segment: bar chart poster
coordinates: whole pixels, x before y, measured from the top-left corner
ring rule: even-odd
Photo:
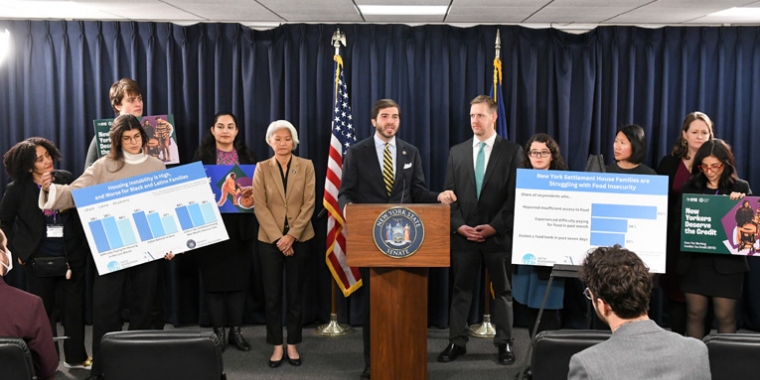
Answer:
[[[513,240],[512,264],[550,266],[555,264],[580,265],[590,249],[618,244],[636,253],[647,265],[652,273],[665,273],[668,190],[668,176],[641,175],[517,169]]]
[[[221,213],[252,213],[254,205],[252,183],[253,176],[256,165],[204,165],[211,189],[214,193],[217,205]]]
[[[180,253],[226,240],[228,236],[202,164],[197,162],[160,171],[79,189],[72,192],[98,272],[102,275],[163,258],[167,252]]]
[[[681,251],[752,256],[756,255],[760,249],[760,243],[758,239],[758,227],[760,223],[760,197],[745,197],[738,200],[732,200],[726,195],[682,194]]]

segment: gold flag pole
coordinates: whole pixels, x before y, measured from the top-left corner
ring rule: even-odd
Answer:
[[[349,325],[339,324],[337,319],[336,304],[336,281],[333,277],[331,284],[331,308],[330,321],[326,324],[317,326],[316,331],[316,336],[335,337],[344,335],[352,329]],[[335,47],[335,55],[339,57],[341,44],[346,47],[346,38],[344,33],[338,28],[332,36],[331,44]],[[337,84],[338,78],[336,74],[336,84],[334,98],[337,96]]]
[[[496,334],[494,325],[491,323],[490,310],[490,302],[491,298],[490,293],[490,278],[487,268],[485,274],[485,285],[484,289],[485,299],[483,323],[470,326],[469,331],[469,335],[473,337],[484,338],[493,338]],[[500,32],[497,28],[497,32],[495,44],[495,56],[496,58],[500,57],[500,49],[501,45],[500,38]],[[498,96],[497,88],[498,84],[497,70],[494,66],[494,86],[493,91],[494,97]]]

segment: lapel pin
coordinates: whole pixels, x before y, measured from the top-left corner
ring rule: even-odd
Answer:
[[[292,174],[296,174],[296,169],[293,169],[292,172]]]
[[[407,153],[404,149],[402,152],[402,155],[406,155]]]

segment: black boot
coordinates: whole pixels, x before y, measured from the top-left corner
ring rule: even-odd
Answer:
[[[220,345],[222,353],[223,352],[224,352],[226,348],[226,344],[224,327],[220,327],[222,328],[213,328],[214,334],[216,335]]]
[[[248,343],[244,338],[241,332],[241,327],[231,327],[229,331],[229,335],[228,337],[230,345],[234,346],[238,349],[242,351],[249,351],[251,348]]]

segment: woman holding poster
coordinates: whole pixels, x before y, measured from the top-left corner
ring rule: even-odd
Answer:
[[[737,299],[741,296],[744,274],[749,270],[746,257],[742,256],[681,252],[677,266],[677,273],[681,275],[681,288],[685,294],[687,309],[687,335],[699,339],[703,338],[705,329],[704,320],[707,312],[708,302],[712,300],[715,319],[718,325],[718,333],[736,333],[735,311]],[[720,139],[714,139],[703,144],[695,154],[693,163],[692,174],[688,182],[681,189],[681,193],[728,195],[733,201],[752,194],[748,183],[738,178],[734,164],[734,158],[730,146]]]
[[[675,273],[680,250],[680,230],[681,224],[679,207],[681,198],[681,189],[691,176],[693,160],[698,150],[705,142],[714,139],[712,120],[705,114],[701,112],[692,112],[685,117],[679,136],[671,152],[661,159],[656,173],[669,176],[668,225],[666,256],[666,274],[660,276],[660,285],[668,299],[668,308],[671,331],[686,335],[686,299],[680,288],[680,277]]]
[[[147,138],[142,126],[135,116],[128,114],[117,117],[111,126],[110,133],[112,148],[107,156],[101,157],[78,178],[69,185],[54,184],[51,173],[42,174],[39,204],[40,209],[64,209],[76,207],[71,192],[77,189],[166,169],[164,163],[157,159],[146,155],[144,150]],[[100,355],[100,343],[103,336],[109,332],[122,330],[121,310],[122,297],[129,278],[133,296],[129,297],[129,330],[152,329],[151,312],[156,291],[158,272],[158,260],[147,263],[95,277],[93,288],[93,339],[92,343],[93,361],[90,379],[97,380],[103,378],[103,365]],[[164,257],[170,261],[173,257],[173,253],[169,252]]]
[[[516,271],[513,276],[513,294],[516,310],[523,310],[527,312],[529,333],[532,332],[546,289],[552,268],[543,266],[516,265]],[[559,146],[553,138],[546,134],[541,133],[535,135],[529,139],[525,146],[522,167],[537,170],[567,170],[568,168],[561,156]],[[540,325],[537,332],[547,330],[555,330],[560,328],[558,311],[562,309],[565,283],[563,278],[555,278],[551,286]],[[531,370],[526,369],[526,375]]]
[[[299,366],[302,362],[296,346],[302,339],[302,300],[308,254],[308,243],[315,235],[311,220],[315,205],[315,174],[313,164],[310,160],[297,157],[293,153],[299,142],[296,129],[289,121],[277,120],[269,125],[265,139],[274,151],[274,157],[259,163],[254,173],[253,191],[255,204],[254,211],[260,224],[258,234],[260,259],[264,283],[267,332],[267,343],[273,345],[274,349],[269,361],[269,367],[279,367],[285,355],[290,365]],[[283,273],[285,274],[287,335],[287,352],[283,348],[283,290]]]
[[[8,240],[8,247],[24,271],[28,291],[41,298],[52,328],[53,336],[56,336],[56,305],[62,305],[62,322],[64,333],[69,339],[64,340],[65,366],[69,368],[91,368],[92,359],[88,358],[85,346],[84,302],[85,298],[85,270],[89,249],[76,209],[52,209],[40,210],[37,203],[43,174],[52,172],[53,181],[58,184],[70,184],[75,178],[69,171],[54,170],[54,163],[62,157],[55,145],[49,140],[39,137],[32,137],[13,146],[3,157],[3,162],[8,175],[13,181],[8,186],[0,204],[0,225]]]
[[[213,329],[224,349],[225,345],[225,325],[230,326],[228,338],[229,343],[243,352],[252,349],[241,333],[243,320],[246,291],[249,287],[253,255],[253,236],[250,232],[251,228],[255,228],[256,220],[252,213],[225,213],[221,215],[229,237],[228,240],[198,249],[199,267],[209,316]],[[204,137],[192,161],[200,160],[206,165],[223,165],[254,164],[256,160],[255,155],[248,149],[238,128],[235,116],[228,112],[221,112],[215,115],[208,134]],[[235,173],[230,173],[223,187],[232,187],[233,202],[237,203],[235,188]],[[223,192],[224,201],[229,195]],[[231,184],[226,183],[231,179]]]

